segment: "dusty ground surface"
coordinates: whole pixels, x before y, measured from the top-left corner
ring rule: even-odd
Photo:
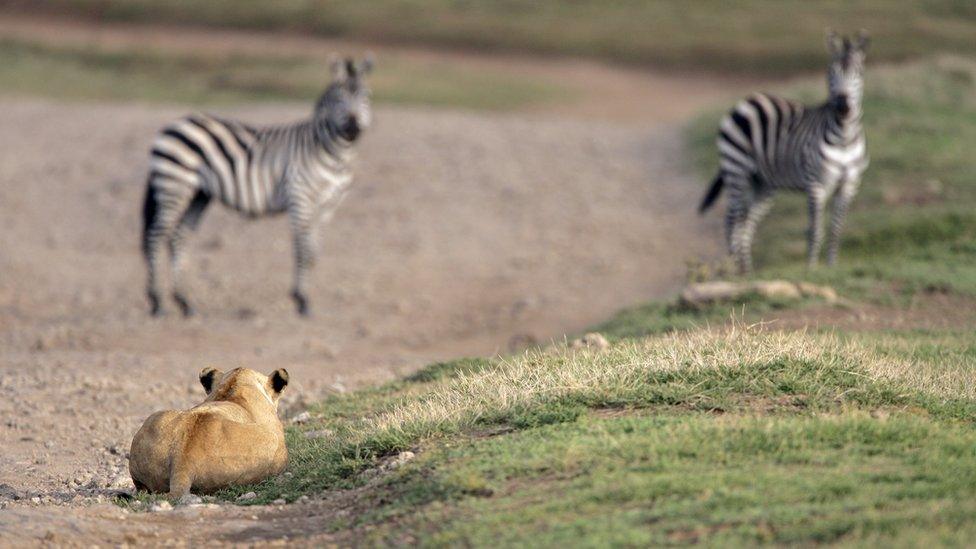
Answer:
[[[540,115],[486,115],[418,109],[377,108],[376,127],[362,142],[355,187],[322,237],[322,262],[313,276],[314,319],[298,320],[286,295],[290,278],[290,242],[284,218],[248,222],[216,206],[209,211],[194,241],[189,280],[200,315],[186,322],[174,313],[157,321],[146,316],[143,267],[137,247],[148,144],[158,127],[186,109],[141,106],[65,105],[33,100],[4,100],[0,112],[0,446],[0,538],[3,542],[122,543],[187,535],[185,520],[206,519],[208,534],[246,541],[256,513],[291,521],[285,510],[226,508],[128,516],[103,500],[114,490],[128,488],[126,453],[133,432],[149,413],[160,408],[189,406],[203,397],[195,376],[204,365],[247,366],[266,371],[285,366],[292,374],[290,414],[315,395],[394,377],[438,358],[497,353],[581,330],[631,303],[672,294],[683,280],[686,260],[716,254],[717,228],[693,215],[700,184],[686,173],[678,129],[664,124],[626,125]],[[306,106],[240,107],[223,113],[256,122],[289,120],[305,115]],[[306,534],[318,524],[311,512]]]

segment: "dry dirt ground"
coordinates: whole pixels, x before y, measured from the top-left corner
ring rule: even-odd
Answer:
[[[0,544],[44,543],[111,544],[190,539],[197,535],[246,542],[260,514],[262,524],[285,524],[296,511],[226,507],[129,516],[105,500],[114,490],[128,488],[126,455],[132,434],[148,413],[161,408],[190,406],[203,397],[195,375],[205,365],[289,368],[293,382],[287,415],[318,394],[391,378],[434,360],[465,355],[488,355],[576,332],[629,304],[671,294],[683,281],[686,260],[715,255],[719,229],[693,215],[701,184],[687,173],[678,128],[652,121],[626,125],[546,114],[488,115],[436,110],[378,107],[375,127],[362,142],[355,188],[323,234],[321,262],[313,277],[314,319],[299,320],[287,298],[291,259],[286,220],[246,221],[216,206],[209,211],[193,243],[189,278],[200,316],[185,321],[173,312],[161,320],[146,317],[143,265],[137,248],[148,144],[158,127],[187,109],[138,105],[59,104],[37,100],[7,99],[0,106],[0,504]],[[243,106],[220,112],[257,123],[301,118],[307,106]],[[303,512],[306,535],[315,531],[315,513]],[[190,532],[185,521],[206,520],[206,532]],[[265,530],[274,539],[299,526]]]

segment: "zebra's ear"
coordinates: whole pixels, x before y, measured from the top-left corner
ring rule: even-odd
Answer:
[[[844,42],[842,38],[832,29],[828,29],[826,32],[826,45],[829,53],[833,55],[838,55],[843,52]]]
[[[362,60],[359,65],[359,71],[363,74],[368,74],[372,72],[375,62],[375,55],[371,52],[367,52]]]
[[[334,53],[330,58],[330,71],[333,81],[342,81],[348,78],[347,66],[346,61]]]
[[[863,52],[866,51],[870,43],[870,37],[865,29],[858,30],[856,37],[855,42],[857,49]]]

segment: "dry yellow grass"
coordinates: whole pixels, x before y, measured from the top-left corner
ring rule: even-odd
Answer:
[[[562,346],[527,352],[480,372],[464,374],[435,383],[428,394],[408,401],[360,425],[364,436],[374,436],[379,432],[420,434],[452,431],[513,410],[568,398],[613,402],[621,396],[637,394],[658,374],[671,373],[688,380],[712,373],[754,369],[757,365],[791,363],[807,365],[811,368],[863,377],[866,382],[884,382],[906,391],[944,399],[976,397],[971,380],[971,366],[962,360],[923,362],[882,354],[862,342],[845,340],[834,334],[816,334],[803,331],[790,332],[769,330],[760,325],[750,326],[735,325],[729,330],[703,329],[640,340],[624,341],[602,351],[568,349]]]

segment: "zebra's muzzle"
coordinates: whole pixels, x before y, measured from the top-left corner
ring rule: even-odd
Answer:
[[[350,118],[348,122],[341,128],[340,135],[342,138],[348,141],[353,141],[357,139],[362,130],[356,118]]]
[[[846,117],[851,111],[849,97],[845,94],[840,94],[835,99],[835,103],[836,109],[838,113],[841,117]]]

